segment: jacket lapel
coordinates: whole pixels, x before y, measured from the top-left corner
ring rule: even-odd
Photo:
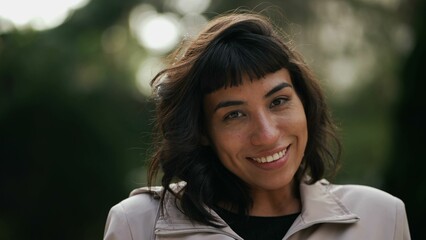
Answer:
[[[155,234],[162,240],[161,236],[169,237],[166,239],[200,239],[202,235],[208,233],[217,235],[216,239],[222,239],[227,240],[232,239],[243,240],[221,219],[217,213],[210,209],[211,213],[218,219],[218,224],[221,224],[227,227],[221,228],[217,228],[192,221],[178,209],[176,208],[175,201],[175,197],[171,193],[166,193],[164,201],[164,209],[159,211],[159,216],[156,222],[155,229]],[[184,181],[170,187],[177,193],[179,189],[185,185]],[[198,238],[196,234],[200,234]]]
[[[359,217],[353,213],[334,195],[329,190],[330,185],[328,181],[323,179],[311,185],[306,184],[302,181],[300,185],[300,192],[302,204],[302,209],[301,213],[287,233],[284,239],[301,230],[320,223],[325,223],[350,224],[359,221]]]

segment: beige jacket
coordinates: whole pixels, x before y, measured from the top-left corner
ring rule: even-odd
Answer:
[[[299,240],[303,239],[318,240],[330,239],[349,240],[409,240],[410,236],[406,214],[404,205],[402,201],[382,191],[370,187],[353,185],[332,185],[324,179],[312,185],[302,183],[300,188],[302,203],[302,211],[282,240]],[[150,240],[175,239],[194,240],[198,239],[221,240],[242,239],[229,227],[219,228],[193,223],[173,205],[175,200],[171,194],[167,194],[165,200],[165,208],[164,215],[159,209],[159,200],[162,189],[161,187],[154,187],[150,193],[146,187],[134,190],[129,198],[114,206],[109,213],[104,234],[104,240]],[[213,215],[219,216],[212,210]],[[180,188],[178,184],[173,188]]]

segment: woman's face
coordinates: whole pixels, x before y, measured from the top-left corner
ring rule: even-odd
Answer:
[[[243,79],[243,84],[237,87],[222,88],[205,96],[204,101],[204,107],[210,145],[215,149],[220,160],[225,167],[249,185],[252,191],[271,191],[291,188],[291,184],[294,176],[301,163],[308,138],[307,123],[303,106],[293,86],[288,70],[282,69],[274,73],[268,74],[264,78],[250,82],[247,77]]]

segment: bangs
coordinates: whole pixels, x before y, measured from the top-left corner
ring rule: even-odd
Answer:
[[[200,60],[198,66],[195,71],[200,84],[200,88],[203,94],[207,94],[219,89],[241,85],[245,76],[251,81],[261,78],[270,73],[275,72],[283,68],[289,68],[289,58],[283,46],[275,37],[246,32],[230,34],[230,36],[224,37],[212,43]]]

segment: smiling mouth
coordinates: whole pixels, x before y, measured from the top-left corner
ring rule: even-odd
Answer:
[[[286,153],[288,149],[288,147],[283,150],[275,153],[271,155],[262,157],[254,158],[249,158],[259,163],[268,163],[273,162],[283,157]]]

